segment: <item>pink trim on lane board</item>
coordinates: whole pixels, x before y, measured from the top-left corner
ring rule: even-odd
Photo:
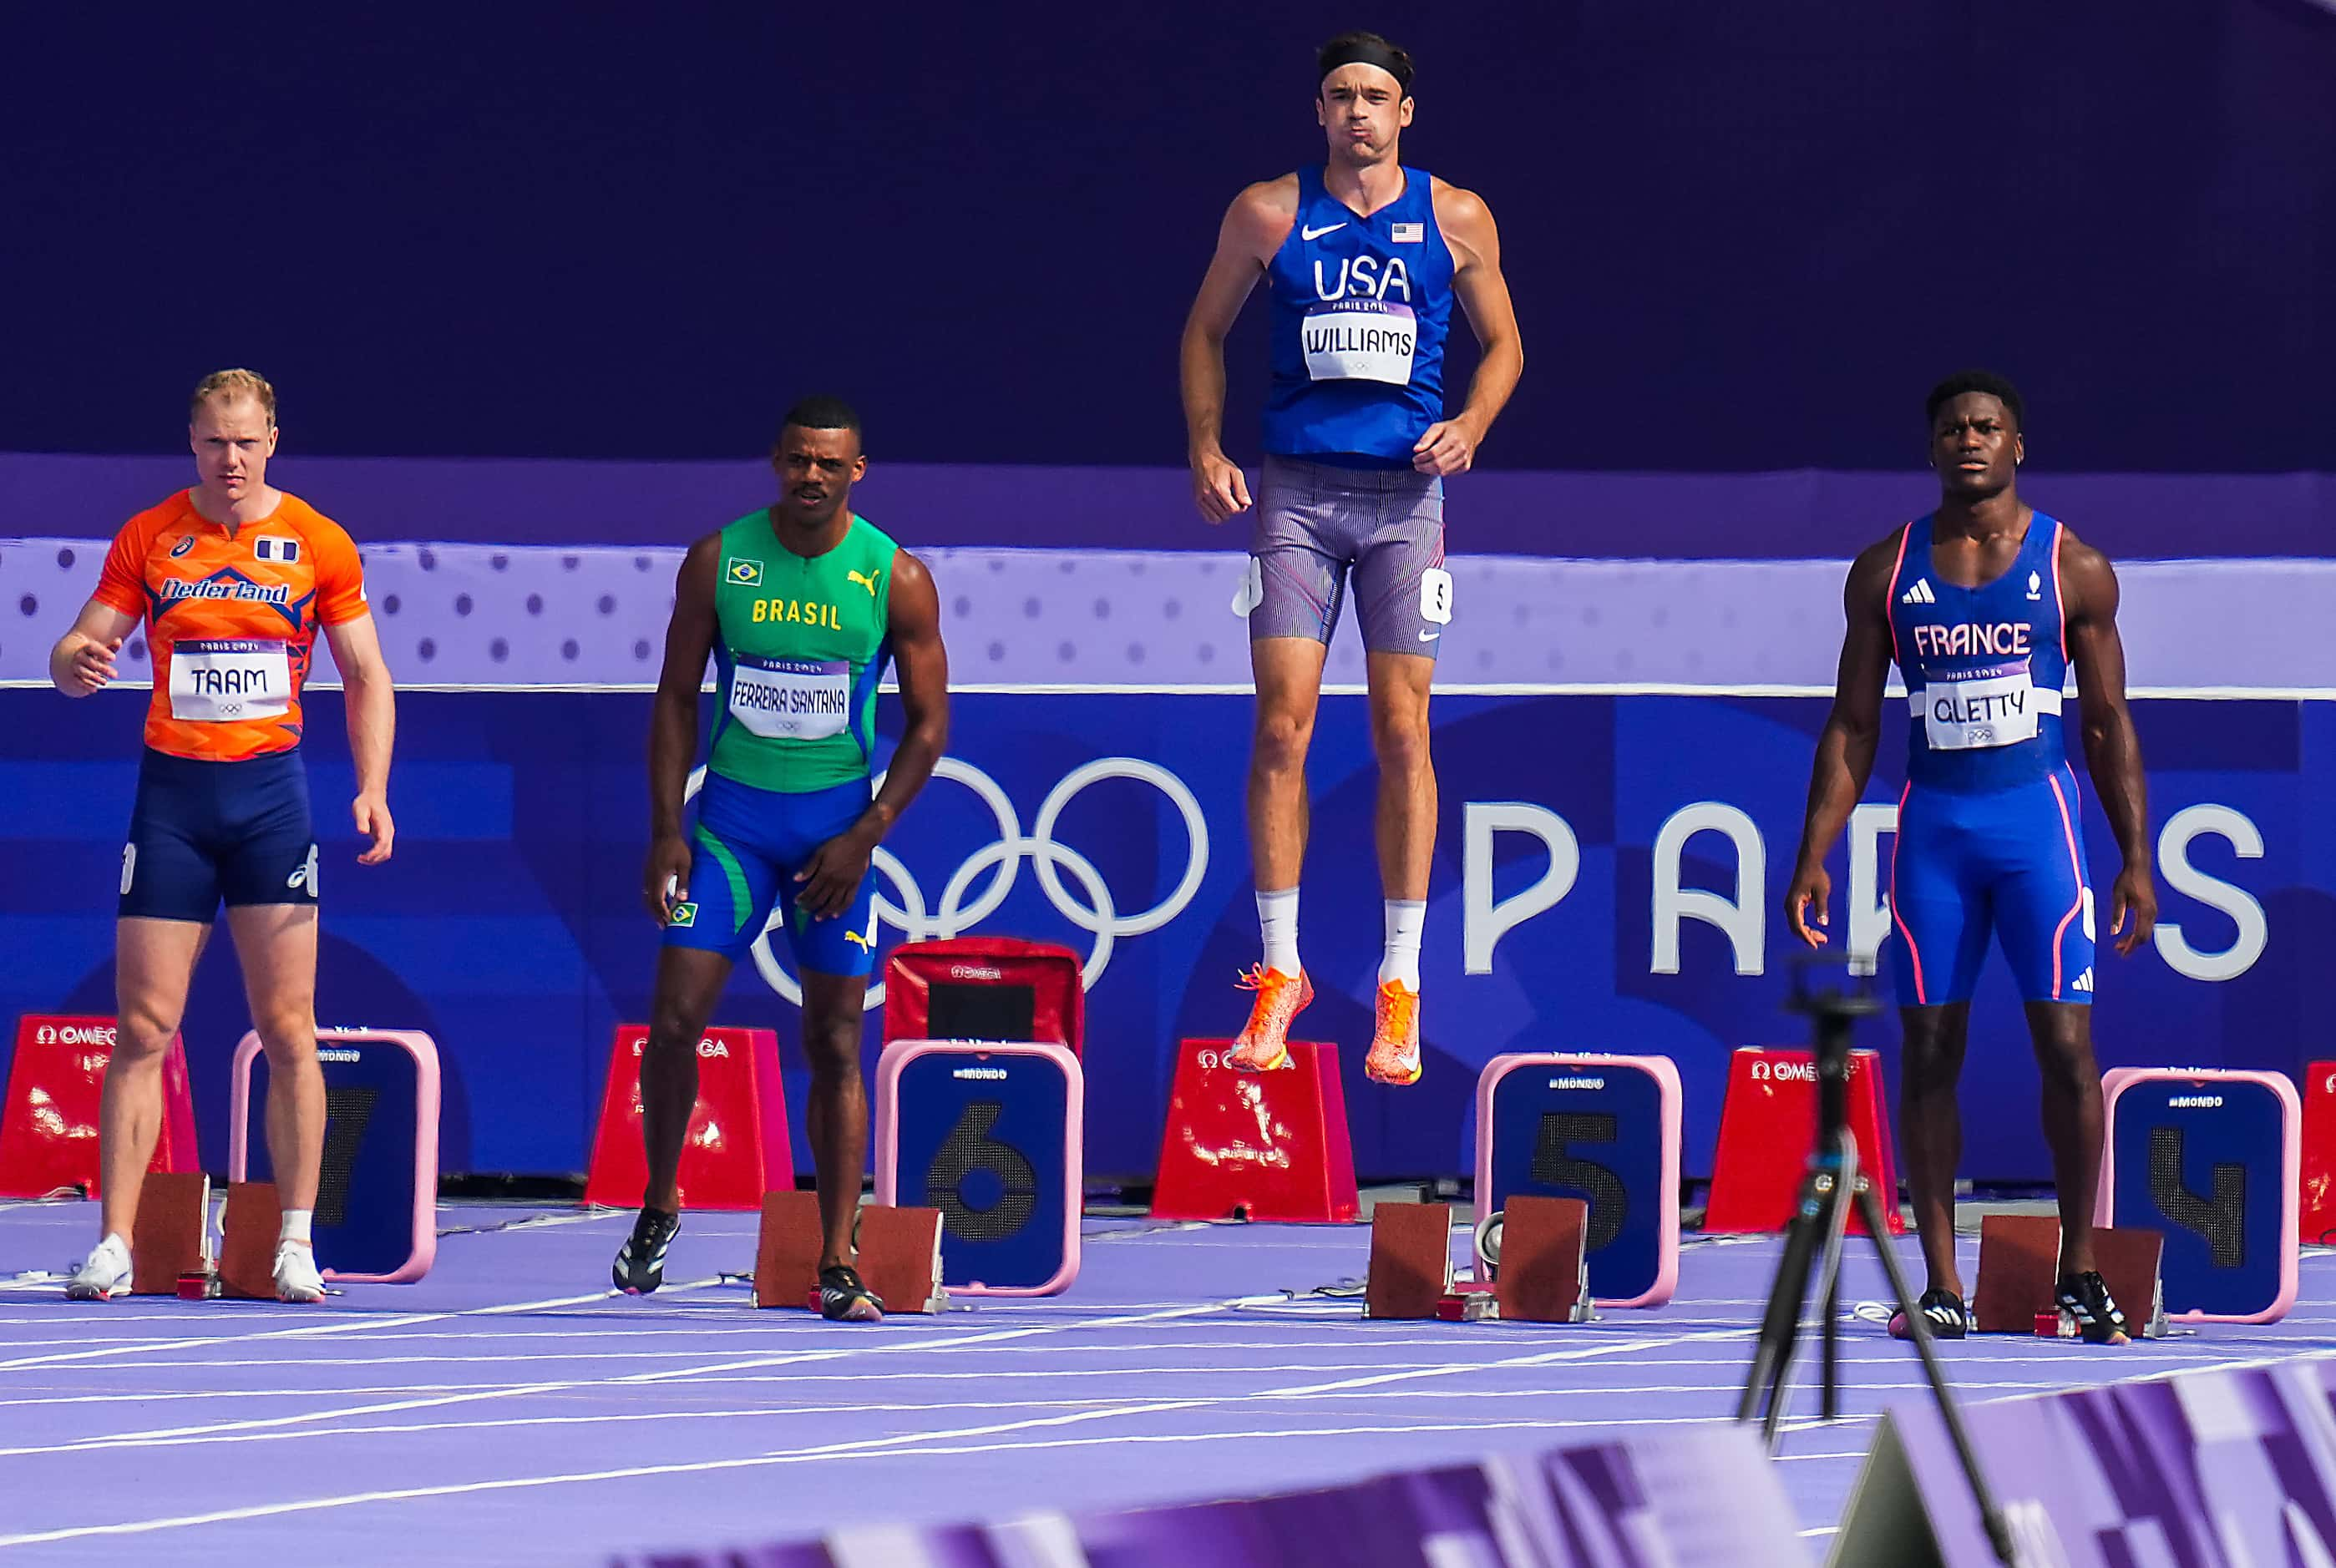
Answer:
[[[2048,779],[2059,808],[2066,843],[2069,851],[2077,888],[2076,900],[2059,924],[2053,940],[2053,1001],[2060,1001],[2063,970],[2061,946],[2067,929],[2081,910],[2085,895],[2084,875],[2077,847],[2068,804],[2056,774],[2048,774]]]
[[[1484,1195],[1493,1193],[1493,1098],[1498,1081],[1513,1070],[1567,1066],[1628,1067],[1650,1075],[1658,1083],[1663,1140],[1661,1160],[1664,1190],[1676,1191],[1680,1170],[1681,1089],[1676,1063],[1669,1057],[1617,1055],[1591,1052],[1506,1053],[1490,1060],[1480,1075],[1477,1091],[1476,1192]],[[1665,1204],[1659,1205],[1660,1261],[1656,1279],[1646,1292],[1629,1299],[1596,1295],[1593,1279],[1592,1298],[1595,1306],[1616,1308],[1655,1307],[1667,1303],[1676,1291],[1679,1251],[1679,1205]]]
[[[1906,803],[1911,794],[1911,781],[1902,789],[1897,828],[1893,837],[1890,892],[1892,918],[1907,946],[1913,965],[1918,1005],[1928,1005],[1922,963],[1918,948],[1902,915],[1897,886],[1897,870],[1899,848],[1904,837],[1903,824]]]
[[[322,1277],[338,1282],[405,1283],[423,1278],[435,1262],[435,1197],[441,1099],[441,1069],[435,1042],[423,1031],[322,1028],[316,1031],[318,1043],[379,1041],[399,1045],[415,1059],[417,1077],[416,1128],[414,1150],[416,1171],[413,1250],[400,1268],[384,1273],[360,1273],[325,1269]],[[263,1052],[260,1039],[255,1030],[239,1040],[231,1069],[229,1173],[230,1181],[245,1181],[249,1159],[248,1137],[251,1063]]]
[[[944,1286],[948,1294],[1027,1297],[1060,1293],[1077,1277],[1081,1261],[1079,1224],[1084,1181],[1084,1076],[1079,1058],[1065,1046],[1050,1042],[1005,1042],[900,1040],[886,1043],[879,1061],[873,1125],[875,1203],[890,1205],[898,1201],[899,1079],[910,1062],[926,1054],[1032,1056],[1053,1062],[1067,1080],[1065,1169],[1066,1189],[1072,1200],[1065,1205],[1063,1261],[1056,1274],[1037,1285],[1006,1286],[979,1283]]]

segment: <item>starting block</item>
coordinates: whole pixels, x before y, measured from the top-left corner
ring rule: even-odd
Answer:
[[[1288,1068],[1266,1073],[1241,1072],[1223,1064],[1230,1040],[1187,1040],[1181,1042],[1157,1171],[1152,1213],[1157,1219],[1205,1220],[1230,1218],[1290,1223],[1352,1223],[1360,1217],[1360,1206],[1335,1045],[1291,1040]]]
[[[699,1043],[699,1093],[685,1137],[678,1173],[685,1209],[752,1212],[761,1206],[765,1191],[792,1188],[795,1174],[774,1031],[710,1027]],[[616,1031],[583,1200],[586,1205],[638,1208],[647,1184],[638,1069],[649,1031],[644,1025],[626,1024]]]
[[[281,1231],[281,1209],[273,1182],[230,1182],[223,1208],[217,1270],[220,1294],[230,1299],[275,1300],[274,1259]]]
[[[2105,1129],[2097,1222],[2150,1228],[2164,1234],[2166,1297],[2170,1315],[2179,1321],[2269,1322],[2285,1316],[2297,1295],[2302,1111],[2293,1087],[2282,1074],[2230,1069],[2124,1069],[2104,1074]]]
[[[904,944],[891,949],[885,964],[883,1039],[887,1048],[897,1041],[932,1039],[997,1041],[1041,1041],[1063,1045],[1076,1057],[1083,1052],[1085,989],[1079,958],[1071,949],[1056,944],[1005,937],[970,936]]]
[[[1816,1086],[1814,1055],[1810,1051],[1746,1047],[1732,1052],[1705,1222],[1706,1234],[1773,1233],[1786,1228],[1815,1138]],[[1893,1148],[1876,1052],[1853,1049],[1848,1061],[1847,1122],[1857,1147],[1859,1164],[1880,1199],[1891,1234],[1903,1234],[1907,1227],[1899,1208]],[[1847,1221],[1850,1233],[1864,1234],[1864,1222],[1854,1206]]]
[[[1059,1292],[1076,1278],[1080,1260],[1079,1224],[1083,1207],[1083,1076],[1078,1060],[1066,1046],[1054,1043],[900,1040],[888,1044],[879,1064],[875,1099],[875,1202],[892,1206],[904,1191],[936,1207],[943,1221],[944,1283],[952,1292],[1031,1297]]]
[[[1441,1304],[1454,1293],[1454,1271],[1451,1248],[1451,1208],[1445,1205],[1380,1203],[1374,1208],[1369,1256],[1365,1282],[1365,1318],[1426,1320],[1438,1316]]]
[[[2055,1215],[1982,1215],[1976,1281],[1970,1304],[1979,1331],[2050,1335],[2058,1333],[2059,1316],[2054,1301],[2061,1228]],[[2093,1232],[2096,1257],[2109,1293],[2125,1311],[2132,1337],[2157,1338],[2168,1331],[2160,1274],[2163,1238],[2154,1231],[2099,1227]]]
[[[320,1028],[317,1053],[326,1092],[326,1125],[312,1233],[317,1263],[324,1278],[341,1282],[410,1282],[424,1276],[434,1261],[441,1070],[435,1042],[421,1031]],[[271,1177],[265,1124],[268,1063],[257,1031],[247,1033],[235,1052],[231,1075],[229,1180]]]
[[[150,1173],[141,1188],[131,1241],[133,1295],[170,1295],[178,1294],[182,1275],[206,1276],[212,1270],[209,1217],[210,1181],[203,1174]]]
[[[2298,1239],[2303,1244],[2325,1244],[2336,1231],[2336,1061],[2324,1060],[2309,1063],[2301,1100],[2302,1132]]]
[[[868,1288],[883,1302],[886,1314],[940,1312],[949,1305],[941,1283],[941,1210],[863,1204],[854,1224],[858,1271]],[[812,1192],[773,1191],[763,1201],[753,1295],[756,1308],[803,1307],[815,1312],[819,1305],[818,1265],[823,1240],[817,1195]]]
[[[1375,1205],[1363,1315],[1372,1319],[1565,1322],[1588,1321],[1591,1315],[1585,1244],[1591,1206],[1582,1199],[1519,1195],[1510,1214],[1480,1232],[1479,1254],[1490,1264],[1491,1279],[1455,1280],[1452,1254],[1452,1208],[1445,1205],[1382,1203]]]
[[[113,1017],[27,1015],[20,1019],[4,1104],[0,1102],[0,1198],[36,1198],[77,1186],[94,1198],[100,1194],[99,1114],[103,1079],[116,1039],[117,1021]],[[190,1079],[182,1040],[173,1035],[163,1062],[164,1111],[149,1171],[185,1175],[199,1172]]]
[[[1580,1198],[1587,1203],[1585,1251],[1598,1267],[1603,1307],[1660,1306],[1675,1289],[1679,1253],[1681,1095],[1677,1066],[1668,1058],[1578,1053],[1521,1053],[1495,1057],[1479,1076],[1475,1199],[1480,1213],[1500,1215],[1512,1202],[1528,1195]]]

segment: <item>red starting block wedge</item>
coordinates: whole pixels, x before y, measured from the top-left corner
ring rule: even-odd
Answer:
[[[5,1104],[0,1106],[0,1198],[32,1198],[78,1186],[94,1198],[100,1195],[99,1112],[103,1079],[116,1037],[116,1020],[111,1017],[26,1015],[20,1020]],[[190,1175],[201,1169],[197,1155],[190,1080],[182,1040],[174,1035],[163,1062],[164,1112],[149,1171]]]
[[[229,1298],[275,1300],[274,1260],[281,1232],[281,1209],[276,1188],[271,1182],[235,1182],[229,1185],[222,1217],[217,1265],[221,1294]]]
[[[1982,1216],[1977,1273],[1971,1305],[1977,1329],[1982,1332],[2029,1333],[2047,1338],[2062,1334],[2061,1318],[2054,1302],[2060,1238],[2059,1220],[2052,1215],[1991,1215]],[[2160,1277],[2163,1238],[2155,1231],[2098,1227],[2093,1232],[2096,1258],[2110,1295],[2121,1305],[2133,1337],[2158,1337],[2168,1331]]]
[[[200,1173],[151,1173],[142,1186],[131,1239],[133,1295],[168,1295],[179,1292],[180,1278],[187,1275],[206,1276],[211,1272],[209,1211],[209,1177]]]
[[[868,1288],[883,1302],[886,1314],[939,1312],[949,1304],[941,1285],[941,1211],[934,1208],[862,1204],[856,1218],[857,1269]],[[823,1246],[818,1198],[814,1193],[788,1190],[768,1193],[762,1206],[753,1295],[757,1308],[819,1307],[818,1263]]]
[[[1163,1219],[1213,1220],[1233,1217],[1282,1223],[1352,1223],[1360,1217],[1360,1208],[1335,1045],[1291,1040],[1289,1068],[1263,1073],[1242,1072],[1223,1065],[1229,1040],[1187,1040],[1181,1042],[1155,1182],[1153,1215]]]
[[[1815,1136],[1816,1085],[1813,1053],[1806,1050],[1741,1047],[1732,1054],[1704,1229],[1712,1234],[1771,1233],[1786,1227]],[[1849,1128],[1855,1139],[1860,1165],[1882,1203],[1891,1234],[1903,1234],[1906,1228],[1898,1206],[1894,1157],[1877,1054],[1870,1050],[1851,1050],[1847,1090]],[[1854,1233],[1864,1234],[1863,1220],[1853,1208],[1848,1224]]]
[[[1500,1316],[1505,1321],[1568,1322],[1588,1320],[1590,1293],[1586,1248],[1590,1205],[1585,1200],[1520,1194],[1510,1197],[1504,1211],[1496,1285]]]
[[[2336,1061],[2321,1060],[2309,1063],[2301,1096],[2302,1143],[2300,1161],[2298,1240],[2304,1244],[2324,1244],[2336,1232]]]
[[[1380,1203],[1374,1207],[1371,1227],[1371,1244],[1365,1286],[1366,1318],[1421,1320],[1445,1316],[1447,1304],[1455,1320],[1467,1317],[1466,1304],[1455,1290],[1451,1246],[1451,1208],[1445,1205]]]
[[[762,1207],[765,1192],[793,1187],[795,1176],[774,1031],[711,1028],[698,1044],[699,1093],[684,1143],[679,1172],[684,1205],[688,1209],[754,1212]],[[583,1201],[587,1205],[635,1209],[641,1202],[647,1181],[639,1081],[640,1058],[649,1033],[646,1026],[628,1024],[617,1029]]]

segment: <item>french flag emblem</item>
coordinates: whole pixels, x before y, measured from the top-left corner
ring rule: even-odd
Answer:
[[[257,538],[254,543],[255,556],[258,561],[281,564],[296,563],[299,557],[299,541],[289,537],[263,536]]]

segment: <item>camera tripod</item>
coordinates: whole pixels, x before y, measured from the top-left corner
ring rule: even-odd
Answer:
[[[2015,1559],[2009,1528],[1979,1463],[1924,1319],[1891,1243],[1882,1204],[1860,1167],[1855,1142],[1846,1124],[1846,1084],[1853,1020],[1881,1013],[1883,1004],[1868,992],[1809,991],[1806,980],[1810,960],[1796,964],[1789,1009],[1813,1018],[1818,1106],[1816,1135],[1786,1234],[1785,1247],[1766,1307],[1756,1352],[1736,1415],[1740,1423],[1760,1419],[1765,1444],[1772,1454],[1778,1448],[1801,1334],[1801,1320],[1814,1282],[1821,1297],[1821,1416],[1827,1422],[1838,1418],[1839,1272],[1850,1208],[1853,1202],[1879,1255],[1896,1309],[1908,1322],[1911,1339],[1998,1559],[2010,1565]]]

